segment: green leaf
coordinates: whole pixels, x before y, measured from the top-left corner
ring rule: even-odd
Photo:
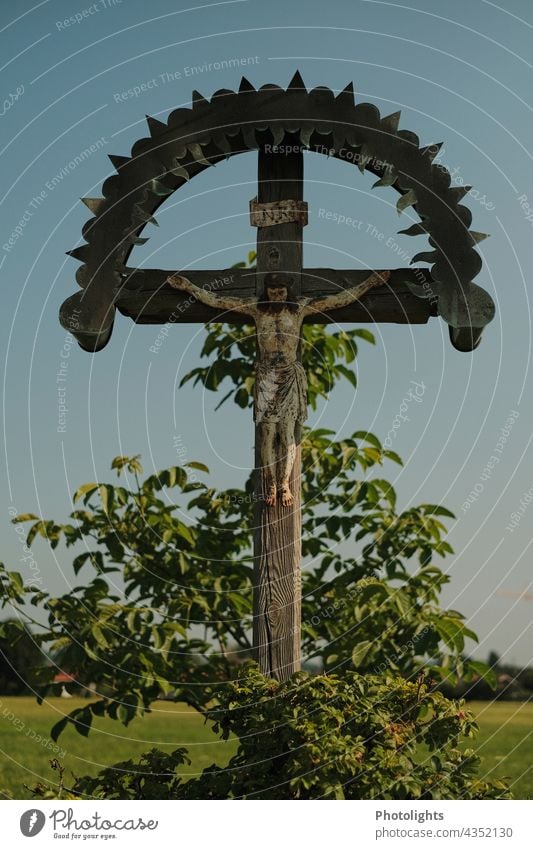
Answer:
[[[91,631],[98,645],[104,649],[109,649],[110,646],[99,624],[96,622],[91,625]]]
[[[374,334],[370,331],[361,327],[360,329],[356,329],[352,331],[349,331],[351,336],[352,335],[363,339],[369,343],[375,345],[376,343]]]
[[[426,514],[431,515],[438,515],[453,519],[456,518],[454,513],[440,505],[430,504],[424,504],[420,506]]]
[[[403,461],[399,455],[395,452],[393,451],[388,450],[384,451],[384,457],[393,461],[402,466],[403,466]]]
[[[497,675],[494,669],[493,669],[483,662],[478,661],[468,660],[466,666],[469,680],[472,680],[473,676],[476,675],[485,680],[494,691],[497,686]]]
[[[360,439],[364,440],[372,445],[380,451],[382,451],[382,445],[378,438],[373,434],[369,432],[363,431],[356,431],[353,435],[352,439]]]
[[[361,604],[364,604],[370,600],[373,596],[377,596],[378,603],[382,602],[389,597],[390,589],[384,582],[376,581],[366,585],[360,591],[358,597]]]
[[[239,388],[235,394],[234,399],[238,406],[244,409],[248,407],[250,400],[250,395],[248,391],[244,388]]]
[[[362,450],[366,458],[370,460],[374,463],[380,463],[382,458],[382,450],[374,448],[370,448],[365,446]]]
[[[114,491],[112,486],[103,484],[99,486],[99,491],[102,504],[105,513],[108,514],[112,511],[113,507],[114,495]]]
[[[86,496],[83,503],[87,503],[88,498],[94,491],[98,489],[99,485],[96,483],[88,483],[79,487],[74,494],[73,499],[74,504],[82,495]]]
[[[136,706],[122,703],[117,707],[117,718],[123,725],[127,726],[131,720],[135,717],[137,709]]]
[[[204,464],[200,462],[194,461],[192,461],[185,464],[186,467],[196,469],[202,471],[206,473],[209,473],[209,468]]]
[[[381,479],[373,479],[372,482],[374,486],[379,488],[384,496],[388,501],[393,510],[396,505],[396,500],[397,498],[396,493],[393,487],[387,480]]]
[[[369,640],[365,640],[357,644],[354,648],[352,652],[352,662],[356,668],[360,666],[364,663],[363,662],[373,647],[373,642]]]
[[[23,579],[20,573],[16,571],[8,571],[7,574],[10,580],[10,581],[16,592],[21,593],[24,587]]]
[[[355,388],[357,387],[357,380],[356,373],[352,370],[348,368],[341,364],[337,364],[335,368],[337,372],[345,377],[349,381],[351,385]]]
[[[195,542],[195,539],[191,530],[189,527],[180,522],[179,521],[177,528],[177,534],[180,536],[193,546]]]
[[[120,469],[124,466],[126,461],[127,461],[127,458],[123,456],[116,456],[112,461],[111,465],[111,469]]]
[[[74,725],[76,730],[81,736],[88,737],[90,729],[92,724],[93,716],[92,710],[88,707],[71,713],[70,718]]]
[[[50,732],[50,736],[53,741],[56,742],[63,731],[69,722],[69,718],[70,717],[66,716],[55,724],[52,728]]]
[[[461,621],[449,617],[443,616],[433,618],[433,624],[444,643],[453,650],[460,652],[464,650],[464,627]]]
[[[94,557],[94,559],[98,561],[100,566],[103,566],[102,556],[102,552],[84,552],[73,559],[73,569],[76,576],[88,560],[92,561]]]
[[[394,593],[394,601],[402,617],[408,618],[411,613],[411,605],[409,599],[403,591],[397,589]]]

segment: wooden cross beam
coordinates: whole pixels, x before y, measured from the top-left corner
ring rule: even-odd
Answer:
[[[386,285],[374,289],[350,306],[322,313],[305,320],[306,323],[325,323],[337,322],[423,324],[438,315],[437,299],[430,296],[434,290],[432,277],[427,269],[411,268],[392,269],[392,276]],[[139,324],[190,323],[205,323],[222,320],[220,310],[203,304],[189,294],[176,291],[167,282],[170,271],[157,269],[128,269],[126,283],[121,288],[116,303],[119,312]],[[238,268],[213,270],[188,270],[183,273],[198,287],[240,298],[251,297],[256,291],[256,270]],[[368,276],[369,271],[357,269],[305,268],[301,270],[301,292],[303,296],[318,297],[336,293],[344,289],[355,287]],[[245,325],[251,323],[251,318],[241,313],[226,312],[223,317],[224,321]],[[427,294],[427,299],[414,294],[410,285]]]

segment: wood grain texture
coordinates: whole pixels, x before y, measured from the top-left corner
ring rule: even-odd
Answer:
[[[255,438],[255,480],[256,506],[254,528],[254,614],[253,637],[254,653],[263,674],[278,680],[285,680],[301,668],[301,462],[300,433],[297,434],[297,446],[290,486],[295,499],[291,507],[283,507],[278,499],[273,507],[265,504],[265,479],[260,467],[260,428],[256,427]],[[293,276],[295,294],[299,294],[301,286],[302,250],[302,225],[296,221],[269,227],[258,227],[256,293],[261,294],[264,274],[269,271],[282,271]],[[266,203],[284,199],[303,200],[303,156],[301,152],[288,155],[270,154],[260,151],[258,167],[258,202]]]
[[[171,288],[165,281],[172,272],[166,270],[148,269],[142,272],[133,270],[117,298],[116,305],[119,311],[139,324],[184,323],[203,323],[222,320],[239,324],[251,323],[251,319],[236,313],[220,313],[200,303],[191,296]],[[427,269],[393,269],[389,284],[373,290],[351,306],[308,318],[311,323],[326,323],[347,321],[361,323],[381,322],[407,324],[423,324],[428,322],[430,317],[438,315],[437,301],[416,297],[407,286],[408,281],[432,291],[433,281]],[[301,294],[305,296],[323,296],[361,283],[370,272],[366,270],[311,268],[301,272]],[[212,286],[214,291],[222,291],[235,297],[249,297],[256,291],[256,273],[247,269],[221,269],[183,272],[197,286]],[[278,225],[277,229],[289,225]]]

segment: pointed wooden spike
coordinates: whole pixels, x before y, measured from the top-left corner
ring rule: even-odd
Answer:
[[[355,101],[355,98],[353,82],[350,82],[337,96],[336,100],[345,100],[353,105]]]
[[[398,111],[383,118],[381,122],[386,128],[390,132],[395,132],[397,131],[401,115],[401,111]]]
[[[239,87],[239,93],[252,91],[256,91],[256,90],[246,77],[242,76]]]
[[[346,133],[344,127],[340,126],[336,126],[333,130],[332,136],[333,140],[333,148],[338,151],[344,149],[346,141]]]
[[[372,189],[380,187],[388,187],[394,185],[398,177],[396,169],[392,166],[388,166],[385,170],[383,176],[371,186]]]
[[[199,92],[197,90],[193,90],[192,95],[192,101],[193,107],[197,107],[201,105],[208,104],[209,101]]]
[[[152,116],[146,115],[146,120],[148,124],[149,130],[152,137],[159,135],[163,132],[169,129],[168,128],[167,124],[162,122],[157,119],[153,118]]]
[[[227,154],[231,151],[231,147],[224,132],[219,132],[214,136],[213,140],[216,146],[223,152]]]
[[[150,185],[150,190],[154,195],[162,197],[167,196],[173,193],[173,189],[165,185],[160,181],[156,179],[152,179]]]
[[[127,163],[130,161],[130,157],[121,156],[110,154],[108,154],[108,158],[109,158],[114,168],[118,171]]]
[[[288,85],[288,90],[295,89],[302,89],[306,91],[306,87],[304,82],[300,74],[299,70],[296,71]]]
[[[218,89],[212,96],[212,102],[216,102],[222,98],[235,97],[235,92],[229,89]]]
[[[409,264],[413,264],[417,262],[435,263],[439,256],[439,252],[435,250],[435,251],[420,252],[413,256]]]
[[[82,201],[89,209],[94,215],[97,215],[101,207],[105,201],[105,198],[81,198]]]
[[[257,148],[258,146],[256,135],[255,128],[249,127],[242,127],[242,133],[243,139],[248,149],[253,150]]]
[[[472,188],[472,186],[460,186],[458,187],[453,187],[448,189],[449,192],[453,194],[457,202],[461,202],[462,198],[466,196]]]
[[[365,142],[362,146],[359,152],[359,156],[357,161],[357,165],[361,173],[364,173],[366,165],[372,158],[372,153],[368,145]]]
[[[194,160],[200,163],[210,165],[211,163],[204,156],[202,148],[200,144],[196,143],[192,143],[188,145],[188,151],[193,155]]]
[[[149,223],[159,226],[159,225],[156,219],[138,203],[133,205],[132,214],[132,218],[137,221],[143,222],[144,224]]]
[[[91,282],[92,276],[87,265],[83,264],[76,269],[75,276],[76,281],[81,288],[87,288]]]
[[[443,145],[443,142],[440,142],[420,148],[420,153],[428,158],[432,162],[436,157]]]
[[[283,126],[279,125],[275,125],[270,128],[273,138],[273,142],[274,146],[278,146],[284,138],[285,132]]]
[[[419,149],[420,145],[420,141],[418,135],[408,130],[400,130],[397,134],[399,138],[403,139],[408,142],[408,144],[415,148]]]
[[[313,127],[305,127],[300,130],[300,139],[301,143],[304,147],[309,148],[310,144],[310,139],[314,131],[315,131]]]
[[[482,241],[490,236],[490,234],[474,231],[470,231],[470,235],[472,239],[476,244]]]
[[[409,236],[426,235],[427,231],[425,227],[422,223],[419,222],[412,225],[408,228],[403,230],[398,231],[398,233]]]
[[[423,284],[419,284],[409,280],[404,280],[405,284],[412,294],[417,297],[423,299],[428,299],[432,297],[432,290],[430,289],[428,290]]]
[[[410,190],[407,192],[398,199],[396,206],[399,215],[407,208],[417,203],[417,198],[414,190]]]
[[[87,249],[89,246],[88,244],[84,244],[66,252],[66,254],[81,262],[86,262],[87,258]]]
[[[188,181],[190,180],[190,176],[186,168],[181,164],[177,158],[174,158],[173,163],[174,161],[173,167],[168,170],[175,176]]]

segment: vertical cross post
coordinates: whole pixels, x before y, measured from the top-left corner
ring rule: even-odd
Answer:
[[[301,465],[300,434],[296,433],[296,456],[292,472],[290,485],[294,498],[294,505],[284,508],[278,499],[273,507],[265,504],[265,480],[261,467],[261,427],[255,426],[255,492],[254,553],[254,613],[253,640],[255,655],[262,673],[278,680],[285,680],[301,668]],[[292,276],[294,293],[297,297],[301,291],[302,251],[302,225],[299,221],[257,228],[257,292],[260,297],[263,292],[263,277],[268,272],[280,272]],[[267,152],[260,148],[258,160],[258,203],[268,203],[288,199],[303,200],[303,153],[299,151],[284,153]],[[287,151],[297,146],[286,136],[281,150]]]

